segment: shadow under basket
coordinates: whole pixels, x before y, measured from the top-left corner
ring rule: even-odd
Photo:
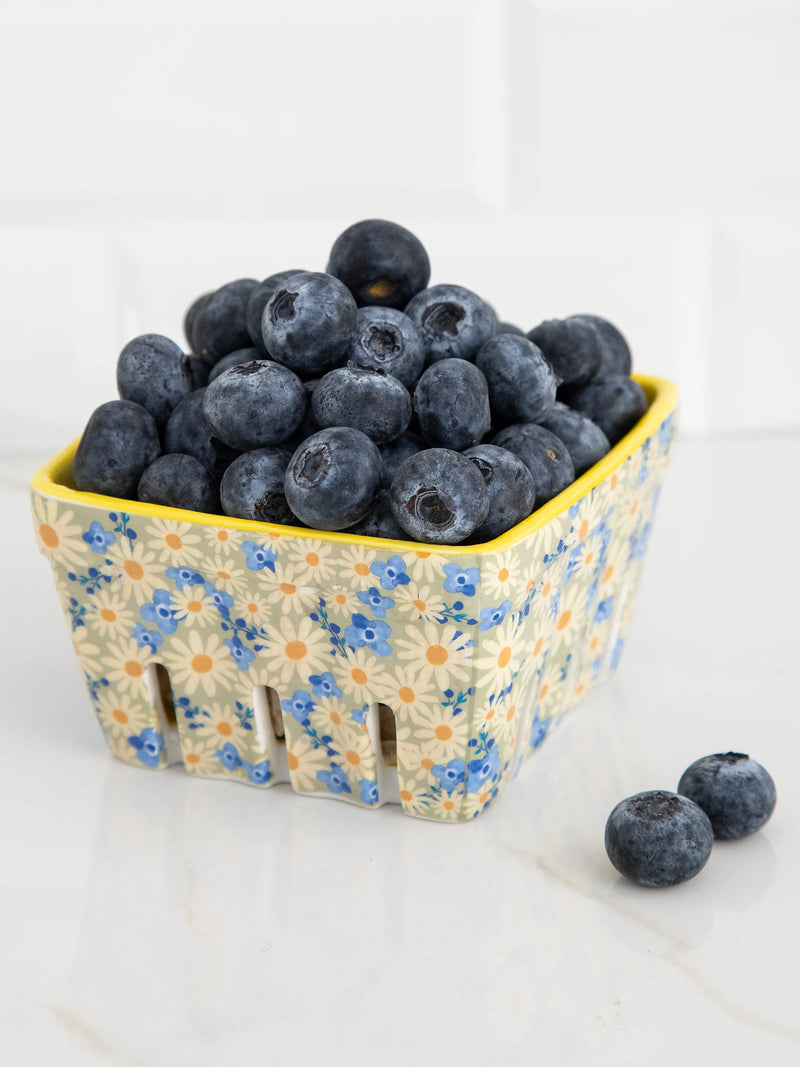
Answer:
[[[368,808],[398,802],[407,814],[435,820],[466,821],[485,811],[543,742],[563,714],[617,667],[631,619],[656,504],[674,435],[677,389],[668,381],[637,375],[650,403],[645,416],[595,467],[509,532],[482,546],[438,546],[271,525],[77,492],[71,474],[76,441],[42,466],[31,482],[36,542],[49,563],[95,712],[114,756],[135,766],[154,769],[181,762],[192,775],[238,781],[263,789],[285,781],[298,793],[337,798]]]

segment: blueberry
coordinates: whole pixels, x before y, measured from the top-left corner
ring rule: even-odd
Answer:
[[[707,862],[713,843],[713,831],[708,818],[701,808],[685,797],[664,790],[655,790],[634,795],[620,802],[609,815],[605,830],[605,848],[611,863],[623,875],[637,885],[654,888],[676,885],[694,877]]]
[[[269,358],[262,355],[260,351],[254,347],[239,349],[224,356],[213,365],[208,374],[208,383],[214,380],[226,371],[233,367],[244,363],[263,360]]]
[[[409,457],[399,467],[390,487],[391,506],[397,522],[415,541],[443,544],[457,544],[473,534],[487,518],[490,504],[489,494],[482,475],[477,466],[458,452],[442,448],[429,448]]]
[[[299,269],[281,271],[269,276],[255,286],[250,293],[245,310],[246,327],[251,343],[263,357],[269,355],[263,340],[262,323],[264,309],[274,293],[279,288],[294,275],[303,272]]]
[[[538,508],[558,494],[575,480],[574,466],[566,445],[554,434],[542,426],[531,423],[521,423],[504,428],[492,440],[492,444],[505,448],[517,455],[528,468],[533,477],[536,497],[535,507]]]
[[[332,370],[318,381],[312,395],[312,411],[320,427],[349,426],[360,430],[378,444],[394,439],[405,431],[411,416],[411,398],[405,386],[395,378],[385,373],[348,364],[348,366]]]
[[[193,350],[193,331],[196,318],[199,312],[211,296],[212,292],[207,292],[198,297],[189,307],[186,312],[184,318],[184,333],[189,345]]]
[[[565,383],[586,382],[594,376],[600,364],[601,348],[599,335],[592,325],[582,319],[574,318],[545,320],[526,335],[538,346],[560,380]]]
[[[487,382],[492,414],[496,423],[538,422],[551,409],[555,401],[558,381],[550,365],[537,346],[526,337],[510,333],[494,335],[485,343],[475,357],[475,364],[483,373]]]
[[[407,388],[412,389],[425,367],[425,349],[420,331],[407,315],[394,308],[363,307],[358,310],[355,327],[347,353],[347,358],[360,365],[384,371],[401,381]]]
[[[413,394],[413,405],[425,441],[430,445],[459,451],[478,443],[491,426],[489,393],[486,378],[477,366],[462,359],[450,358],[432,363],[421,376]]]
[[[506,449],[490,444],[480,444],[461,453],[478,467],[488,491],[490,504],[486,519],[473,534],[471,540],[477,543],[489,542],[516,525],[533,512],[535,500],[534,479],[522,460]]]
[[[144,334],[133,339],[124,346],[118,357],[116,371],[117,385],[120,398],[132,401],[149,410],[159,427],[165,424],[170,413],[177,405],[194,387],[194,378],[189,361],[177,344],[168,338],[158,334]]]
[[[144,470],[138,483],[137,496],[140,501],[170,507],[209,513],[219,513],[219,493],[218,480],[196,459],[188,454],[172,453],[158,457]]]
[[[601,378],[619,374],[630,375],[632,367],[632,360],[630,348],[624,336],[615,325],[606,319],[596,315],[586,314],[580,314],[569,318],[579,318],[594,326],[600,338],[601,358],[595,377]]]
[[[772,778],[763,766],[744,753],[727,752],[707,756],[697,760],[682,774],[677,791],[699,805],[708,816],[716,839],[735,840],[754,834],[768,821],[776,805],[776,789]]]
[[[509,322],[499,321],[496,327],[495,334],[511,334],[525,336],[525,332],[519,327]]]
[[[472,291],[458,285],[440,284],[423,290],[414,297],[405,308],[405,312],[420,329],[426,349],[426,359],[429,364],[439,360],[455,357],[472,361],[481,347],[495,332],[497,321],[496,314],[488,304]]]
[[[314,389],[320,379],[306,379],[303,384],[306,395],[306,409],[300,424],[294,432],[283,444],[290,452],[294,452],[301,443],[321,429],[313,413],[312,401]]]
[[[415,235],[400,225],[386,220],[370,219],[358,222],[347,228],[335,241],[330,254],[327,271],[342,281],[352,293],[358,306],[379,306],[403,309],[414,295],[427,286],[430,278],[430,262],[425,248]]]
[[[286,501],[284,490],[284,477],[291,455],[287,450],[278,448],[265,448],[246,452],[233,461],[224,473],[220,484],[220,498],[224,514],[247,519],[282,524],[293,524],[294,517]]]
[[[305,412],[306,396],[302,382],[289,369],[271,361],[263,360],[238,365],[225,372],[208,385],[204,399],[204,414],[215,435],[232,447],[244,451],[283,443],[297,428]]]
[[[262,326],[264,344],[275,361],[304,376],[323,374],[341,362],[348,348],[356,322],[357,308],[353,297],[340,280],[328,274],[313,272],[302,272],[294,275],[276,290],[263,311]]]
[[[296,516],[310,527],[323,530],[339,530],[353,525],[366,515],[375,496],[381,471],[380,453],[374,442],[359,430],[349,427],[324,428],[304,441],[291,457],[285,478],[285,491],[287,502]]]
[[[567,402],[569,406],[585,414],[602,429],[613,447],[644,415],[648,407],[646,394],[639,383],[627,376],[617,375],[603,379],[598,379],[572,389],[567,393]]]
[[[127,499],[135,499],[138,482],[143,472],[160,454],[160,445],[157,427],[152,415],[142,406],[128,400],[114,400],[101,405],[94,410],[87,423],[76,451],[73,463],[73,477],[78,490]]]
[[[211,364],[231,352],[252,345],[246,323],[246,306],[251,293],[258,283],[255,279],[238,279],[224,285],[212,293],[196,313],[192,328],[192,349]]]
[[[558,400],[545,417],[536,421],[556,435],[566,446],[572,458],[576,479],[603,457],[610,450],[610,443],[602,430],[584,414],[573,410]]]
[[[166,453],[181,453],[191,455],[201,463],[219,480],[227,466],[239,455],[239,450],[232,448],[216,437],[204,414],[203,407],[205,389],[201,388],[188,395],[179,403],[170,416],[163,433],[163,448]]]
[[[391,505],[391,497],[388,489],[379,489],[368,512],[359,522],[348,528],[347,532],[355,535],[400,540],[408,540],[405,530],[396,521]]]
[[[423,440],[415,434],[407,432],[393,440],[380,445],[379,449],[382,461],[382,473],[380,481],[380,485],[385,488],[389,487],[396,471],[402,462],[411,455],[415,454],[425,447]]]

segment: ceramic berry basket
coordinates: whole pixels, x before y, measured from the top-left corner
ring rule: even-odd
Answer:
[[[298,793],[342,799],[367,808],[398,802],[407,814],[436,820],[467,821],[485,810],[543,742],[562,715],[617,666],[628,630],[659,491],[674,435],[677,390],[670,382],[638,375],[650,405],[643,419],[601,462],[514,529],[484,546],[437,546],[330,533],[194,513],[78,492],[70,476],[76,441],[46,463],[32,479],[32,501],[37,544],[49,562],[96,715],[114,755],[137,767],[160,768],[180,761],[191,775],[232,780],[262,788],[286,781]]]

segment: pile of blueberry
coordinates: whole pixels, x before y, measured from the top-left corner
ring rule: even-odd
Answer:
[[[681,883],[695,876],[706,865],[714,840],[737,840],[755,833],[768,821],[775,808],[777,796],[773,779],[763,766],[744,753],[726,752],[697,759],[681,776],[676,794],[662,789],[639,793],[620,802],[609,815],[605,831],[605,848],[615,869],[636,884],[646,887],[663,887]]]
[[[449,284],[429,285],[431,264],[417,236],[389,220],[365,220],[348,227],[333,244],[325,273],[288,269],[260,281],[241,278],[197,299],[184,316],[189,352],[161,334],[143,334],[126,344],[117,360],[118,399],[99,406],[91,415],[75,455],[74,480],[80,490],[197,511],[320,529],[444,544],[487,542],[513,527],[595,464],[644,414],[648,401],[632,377],[629,344],[613,324],[592,314],[545,321],[527,333],[499,319],[491,306],[468,288]]]

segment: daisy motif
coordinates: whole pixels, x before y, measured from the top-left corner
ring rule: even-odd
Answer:
[[[79,569],[88,564],[90,552],[89,546],[83,539],[83,528],[74,521],[74,512],[70,509],[62,510],[58,500],[33,494],[33,502],[34,524],[39,551],[52,562],[59,562],[70,568]]]
[[[222,769],[219,759],[215,753],[220,748],[215,735],[200,735],[198,731],[181,735],[181,752],[185,768],[188,772],[199,775],[210,776],[219,774]]]
[[[164,585],[164,569],[157,559],[155,552],[139,539],[132,542],[126,537],[120,537],[107,553],[113,564],[115,579],[121,592],[126,596],[132,596],[139,605],[150,602],[156,589]]]
[[[316,792],[320,790],[320,784],[317,776],[319,772],[330,769],[330,761],[324,748],[315,747],[307,735],[303,734],[287,748],[288,767],[290,772],[292,787],[296,790],[302,792]]]
[[[431,621],[440,616],[445,607],[445,603],[438,590],[428,585],[417,586],[413,583],[405,586],[398,586],[393,593],[397,607],[412,619],[423,619]]]
[[[197,567],[204,556],[203,539],[199,533],[194,530],[190,522],[176,522],[155,517],[145,528],[144,535],[149,547],[155,552],[159,562],[169,566],[185,565],[191,567]]]
[[[441,585],[444,577],[443,565],[446,560],[442,555],[425,549],[420,549],[404,554],[408,574],[414,583],[425,582]]]
[[[292,542],[287,552],[287,559],[294,566],[298,583],[319,589],[324,587],[335,572],[335,567],[331,558],[334,546],[326,544],[319,540],[306,540],[298,538]]]
[[[341,583],[346,588],[367,588],[375,583],[375,577],[371,572],[370,567],[377,557],[374,550],[359,544],[345,547],[342,551],[337,568],[337,573]]]
[[[210,527],[205,529],[204,536],[205,544],[213,557],[228,556],[241,550],[242,535],[240,531],[222,527]]]
[[[501,625],[483,634],[479,651],[476,655],[475,666],[478,676],[478,685],[490,691],[497,691],[506,687],[522,667],[528,652],[528,641],[524,626],[517,626],[513,617],[509,617]]]
[[[361,604],[356,590],[349,590],[339,587],[333,592],[325,595],[325,609],[330,618],[345,618],[349,621],[350,616],[360,610]]]
[[[359,715],[354,719],[351,711],[342,700],[334,697],[315,698],[312,723],[321,736],[330,736],[333,740],[333,747],[341,752],[352,744],[354,738],[367,738],[365,722],[360,721],[362,708],[356,709]]]
[[[279,582],[272,582],[265,584],[263,593],[270,608],[286,614],[305,614],[311,605],[316,605],[317,600],[315,591],[303,583],[294,565],[290,563],[282,571]]]
[[[466,743],[468,731],[466,712],[454,715],[451,707],[440,707],[428,707],[418,706],[410,710],[409,715],[416,740],[424,751],[427,758],[433,761],[432,765],[448,762],[462,753]]]
[[[103,727],[111,737],[119,741],[127,741],[127,736],[140,734],[142,730],[149,726],[157,726],[157,717],[149,701],[131,693],[122,691],[116,686],[112,688],[104,687],[98,690],[96,708],[99,719]]]
[[[354,650],[350,648],[346,659],[337,658],[328,665],[335,673],[337,685],[342,689],[345,699],[353,702],[354,708],[380,699],[386,688],[387,671],[369,648],[362,647]]]
[[[90,611],[85,617],[86,623],[99,635],[104,637],[115,634],[129,634],[137,618],[126,599],[121,595],[118,585],[115,589],[104,585],[92,597],[89,605]]]
[[[199,729],[191,732],[203,733],[205,738],[212,738],[217,749],[229,741],[235,744],[239,753],[242,758],[252,753],[258,756],[260,748],[254,726],[252,711],[239,700],[240,708],[235,700],[226,703],[212,702],[203,707],[203,716],[194,720],[203,724]],[[249,725],[249,730],[245,724]]]
[[[395,713],[399,722],[409,721],[413,708],[434,708],[440,704],[442,698],[441,691],[437,686],[432,675],[423,673],[410,664],[397,664],[390,672],[385,683],[385,703],[390,706]]]
[[[472,656],[472,640],[468,635],[449,624],[441,626],[425,621],[419,624],[405,626],[405,636],[396,635],[396,646],[401,661],[407,661],[415,665],[420,674],[433,679],[441,689],[449,688],[462,682],[468,677]]]
[[[215,589],[228,594],[235,598],[243,593],[246,595],[252,580],[252,573],[245,568],[241,554],[232,558],[219,553],[206,559],[202,572],[208,583]]]
[[[573,527],[579,543],[591,541],[598,525],[605,520],[607,523],[611,507],[607,495],[602,491],[602,487],[596,487],[580,500],[577,506],[577,513],[573,521]]]
[[[434,794],[430,802],[425,808],[425,812],[430,818],[434,818],[444,821],[455,821],[460,817],[463,800],[463,786],[456,791],[449,793],[445,791]]]
[[[295,676],[305,680],[320,669],[325,670],[331,661],[329,639],[325,632],[307,616],[296,619],[284,615],[269,627],[269,646],[263,653],[267,662],[267,673],[271,683],[277,688],[284,686]]]
[[[238,672],[236,665],[219,634],[192,629],[187,632],[186,640],[173,637],[162,651],[162,656],[170,676],[175,691],[190,697],[199,690],[205,696],[214,697],[220,690],[224,692],[229,689],[234,678]]]
[[[553,626],[553,647],[568,648],[585,634],[587,628],[586,605],[586,586],[578,581],[571,581],[563,585],[553,600],[550,609],[550,615]]]
[[[108,680],[112,689],[122,693],[147,694],[145,679],[147,669],[152,659],[151,649],[144,645],[140,646],[132,637],[122,637],[114,639],[105,639],[102,658],[102,673]]]
[[[542,566],[550,566],[575,537],[571,534],[572,524],[568,513],[556,517],[533,533],[526,551],[531,572],[535,574],[539,572]]]
[[[520,723],[519,705],[515,694],[524,692],[524,687],[515,684],[514,688],[499,701],[493,701],[484,709],[483,718],[486,729],[489,735],[494,737],[501,751],[509,753],[513,750],[513,746]]]
[[[238,602],[235,609],[244,620],[247,626],[259,630],[269,622],[273,616],[273,609],[268,599],[269,587],[251,588]]]
[[[367,734],[362,731],[352,731],[346,736],[339,736],[340,745],[336,745],[340,753],[336,760],[346,772],[350,786],[354,793],[358,795],[357,782],[362,779],[374,779],[376,775],[376,757]]]
[[[509,600],[515,606],[522,590],[518,572],[517,552],[513,549],[509,549],[503,552],[490,554],[484,557],[482,565],[481,587],[482,595],[493,604]]]
[[[408,783],[415,783],[415,788],[420,788],[421,783],[427,783],[429,775],[435,763],[423,745],[419,744],[414,740],[415,734],[412,728],[408,726],[398,726],[397,735],[397,753],[398,771],[401,779]]]
[[[96,635],[89,630],[85,625],[70,632],[73,648],[80,662],[81,668],[94,679],[104,676],[103,666],[105,662],[100,645],[96,641]]]
[[[172,603],[176,619],[195,628],[216,627],[219,623],[219,612],[212,601],[203,585],[196,584],[192,585],[187,584],[182,588],[176,588],[171,591]]]

